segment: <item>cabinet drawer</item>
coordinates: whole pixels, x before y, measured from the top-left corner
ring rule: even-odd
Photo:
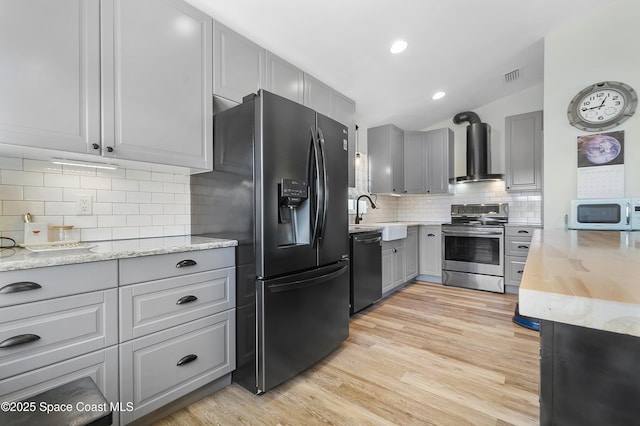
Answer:
[[[106,261],[29,269],[25,270],[7,271],[0,273],[0,307],[32,302],[65,296],[118,287],[118,266],[116,260]]]
[[[526,262],[526,257],[519,257],[505,256],[505,284],[514,285],[519,285],[521,281],[525,266]]]
[[[131,422],[172,401],[234,370],[235,366],[235,309],[230,310],[147,336],[120,344],[120,396],[123,401],[132,401],[135,408],[133,412],[122,412],[121,420],[125,423]]]
[[[505,241],[505,255],[512,256],[522,256],[526,257],[528,253],[531,241],[531,237],[506,237]]]
[[[117,344],[117,289],[89,293],[33,303],[27,305],[11,306],[0,309],[0,347],[0,367],[0,379],[6,378],[112,345]]]
[[[536,227],[530,227],[524,226],[520,227],[516,226],[505,226],[505,236],[511,236],[526,237],[531,238]]]
[[[14,401],[23,400],[32,396],[49,390],[83,377],[90,377],[94,382],[108,401],[115,402],[119,400],[118,395],[117,377],[118,365],[118,350],[117,345],[87,354],[45,367],[5,379],[0,381],[0,401]]]
[[[213,314],[235,307],[235,268],[227,268],[204,272],[133,285],[120,288],[120,338],[121,342],[142,336]]]
[[[124,285],[160,279],[234,266],[235,262],[235,247],[195,251],[183,252],[123,259],[120,260],[119,268],[120,285]]]

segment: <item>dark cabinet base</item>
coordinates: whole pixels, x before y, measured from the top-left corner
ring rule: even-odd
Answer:
[[[541,325],[541,371],[540,394],[540,425],[626,425],[637,424],[640,414],[640,338],[627,335],[542,320]]]

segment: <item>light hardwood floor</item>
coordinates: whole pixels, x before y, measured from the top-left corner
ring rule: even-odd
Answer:
[[[187,425],[382,425],[537,425],[539,416],[538,390],[539,374],[539,334],[514,324],[511,319],[518,297],[449,287],[425,282],[416,282],[352,317],[349,337],[340,348],[312,368],[263,395],[256,396],[234,384],[158,422],[162,426]]]

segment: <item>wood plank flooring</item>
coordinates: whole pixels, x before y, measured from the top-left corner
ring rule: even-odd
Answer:
[[[539,416],[538,390],[539,374],[539,334],[511,322],[517,296],[446,287],[438,284],[415,282],[377,304],[353,316],[350,325],[350,336],[338,350],[310,369],[263,395],[256,396],[234,384],[158,422],[162,426],[191,425],[488,425],[537,425]]]

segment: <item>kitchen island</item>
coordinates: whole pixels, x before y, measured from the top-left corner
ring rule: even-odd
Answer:
[[[640,372],[637,368],[637,361],[640,357],[640,287],[637,282],[640,271],[640,232],[537,230],[533,236],[519,294],[520,313],[541,319],[540,425],[561,424],[597,425],[608,424],[634,424],[640,416]]]

